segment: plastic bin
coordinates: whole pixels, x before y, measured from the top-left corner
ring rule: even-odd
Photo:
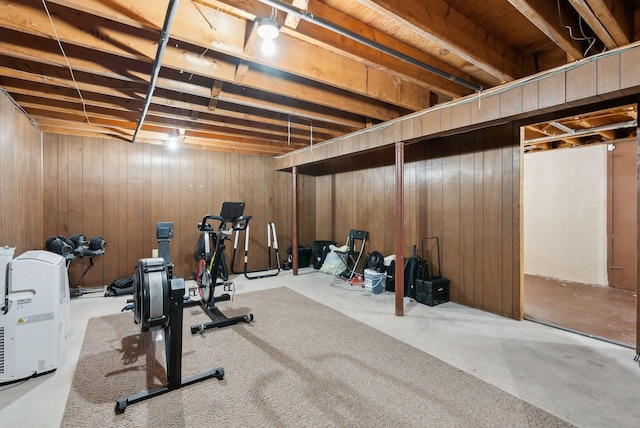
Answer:
[[[364,284],[365,290],[374,294],[380,294],[385,291],[386,283],[386,272],[378,272],[374,270],[366,269],[364,271]]]

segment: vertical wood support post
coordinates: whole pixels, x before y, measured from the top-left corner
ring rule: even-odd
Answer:
[[[298,250],[297,252],[298,244],[298,215],[297,208],[298,204],[297,197],[297,190],[298,170],[296,165],[292,169],[292,229],[292,271],[293,275],[298,275]]]
[[[636,187],[639,196],[640,194],[640,125],[638,125],[636,129]],[[635,349],[636,355],[635,359],[640,365],[640,301],[636,301],[636,338]],[[640,233],[636,233],[636,238],[636,263],[637,267],[636,272],[636,294],[640,286]],[[636,203],[636,210],[637,224],[640,225],[640,197],[638,197]],[[640,109],[640,103],[636,103],[636,111]],[[523,227],[521,222],[521,228]]]
[[[524,299],[525,294],[524,275],[524,191],[524,147],[525,137],[524,126],[519,126],[519,132],[520,136],[519,151],[519,228],[519,284],[517,301],[513,300],[514,309],[517,309],[517,314],[512,313],[512,318],[515,314],[517,319],[522,320],[524,317],[524,308],[525,304]]]
[[[403,203],[404,197],[403,192],[404,188],[403,184],[404,166],[404,144],[398,141],[395,145],[395,253],[396,257],[395,274],[395,316],[404,316],[404,258],[403,254],[404,250],[404,208]]]

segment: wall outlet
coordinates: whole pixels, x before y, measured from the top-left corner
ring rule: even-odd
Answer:
[[[152,249],[152,257],[156,258],[159,257],[158,249]]]

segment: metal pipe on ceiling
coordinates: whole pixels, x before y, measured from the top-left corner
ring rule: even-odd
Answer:
[[[483,88],[473,83],[457,77],[451,74],[404,54],[372,40],[366,38],[354,32],[336,25],[319,17],[315,17],[311,12],[303,10],[278,0],[258,0],[262,3],[287,13],[293,14],[309,22],[351,39],[403,61],[423,69],[434,74],[447,79],[476,92],[480,92]]]
[[[152,74],[141,116],[135,131],[131,142],[134,143],[143,124],[148,111],[161,67],[162,57],[169,38],[169,31],[172,24],[179,1],[180,0],[170,0],[164,22],[156,55],[152,69]]]

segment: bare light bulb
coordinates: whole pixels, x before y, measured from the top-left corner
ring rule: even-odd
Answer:
[[[276,49],[275,43],[274,43],[273,39],[264,39],[262,42],[261,49],[263,53],[267,56],[271,56],[275,53]]]

